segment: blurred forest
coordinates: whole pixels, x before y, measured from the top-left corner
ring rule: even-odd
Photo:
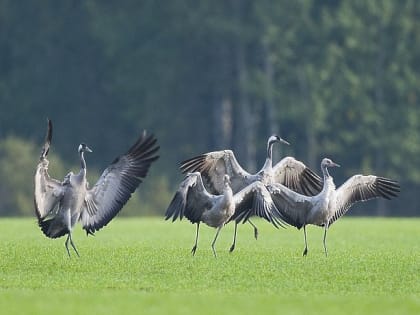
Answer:
[[[51,118],[55,126],[51,152],[50,175],[60,179],[70,170],[78,171],[77,146],[84,141],[95,151],[87,156],[88,170],[92,185],[106,166],[133,143],[144,128],[153,132],[159,140],[161,157],[121,215],[162,215],[183,175],[178,170],[180,161],[201,153],[221,149],[233,149],[243,167],[253,172],[261,167],[265,158],[267,137],[275,133],[289,141],[292,146],[274,146],[275,159],[291,154],[319,172],[320,158],[330,157],[343,167],[332,171],[337,186],[355,173],[371,173],[399,180],[402,186],[401,196],[393,201],[370,202],[350,210],[351,215],[420,215],[420,2],[416,0],[349,0],[309,1],[243,0],[105,1],[85,0],[59,1],[53,0],[29,1],[0,0],[0,177],[0,216],[33,215],[33,177],[46,129],[46,118]]]

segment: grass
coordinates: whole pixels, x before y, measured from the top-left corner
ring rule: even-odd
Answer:
[[[45,314],[50,313],[69,314],[185,314],[198,312],[202,315],[219,313],[234,314],[414,314],[420,314],[420,219],[345,218],[333,225],[328,233],[329,258],[324,257],[322,242],[323,229],[310,226],[308,230],[309,253],[305,259],[301,256],[303,248],[303,232],[292,228],[278,231],[262,221],[256,221],[260,230],[260,238],[255,242],[250,225],[240,226],[237,246],[234,253],[228,254],[234,228],[228,225],[222,230],[217,245],[218,259],[213,258],[210,246],[215,230],[202,226],[199,244],[195,258],[189,254],[195,237],[195,227],[186,221],[171,223],[159,218],[117,218],[107,227],[97,233],[95,237],[86,237],[78,225],[73,237],[81,256],[68,258],[64,246],[65,239],[52,240],[44,237],[33,219],[0,219],[0,314]]]

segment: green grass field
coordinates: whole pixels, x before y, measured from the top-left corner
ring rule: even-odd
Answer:
[[[33,219],[0,219],[0,314],[7,314],[189,314],[314,314],[420,314],[420,219],[382,219],[346,217],[332,226],[328,234],[329,258],[324,257],[322,242],[323,229],[311,226],[308,229],[309,254],[305,259],[301,255],[303,248],[303,232],[292,228],[277,230],[263,221],[256,221],[260,231],[259,240],[253,240],[253,231],[249,225],[240,225],[236,250],[230,255],[228,251],[232,238],[233,226],[228,225],[222,230],[217,245],[218,259],[213,258],[210,246],[215,230],[202,225],[198,250],[194,258],[190,253],[195,234],[195,226],[186,221],[171,223],[159,218],[117,218],[93,237],[86,237],[80,226],[75,229],[74,240],[81,256],[69,259],[64,247],[64,238],[53,240],[44,237]]]

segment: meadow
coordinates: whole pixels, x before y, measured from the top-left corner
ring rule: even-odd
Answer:
[[[228,225],[222,231],[216,245],[218,257],[214,259],[210,245],[216,231],[202,225],[198,248],[194,258],[190,253],[195,234],[195,226],[186,221],[171,223],[159,218],[117,218],[93,237],[87,237],[78,225],[73,237],[81,258],[74,255],[69,259],[64,246],[65,238],[51,240],[43,236],[34,219],[0,219],[0,314],[133,314],[291,314],[420,314],[420,219],[349,218],[345,217],[333,225],[329,231],[327,241],[329,256],[325,257],[322,245],[323,229],[308,226],[309,255],[302,258],[303,232],[291,227],[279,230],[260,220],[255,220],[260,232],[258,241],[253,238],[253,229],[248,225],[240,225],[236,250],[232,253],[228,252],[232,239],[233,225]]]

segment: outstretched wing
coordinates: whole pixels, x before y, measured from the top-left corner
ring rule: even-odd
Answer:
[[[267,189],[262,183],[257,181],[258,182],[254,182],[238,192],[233,196],[235,205],[235,214],[229,219],[238,222],[242,221],[245,222],[252,216],[258,216],[273,224],[277,228],[280,226],[284,227],[282,215],[277,209]]]
[[[199,172],[189,173],[181,183],[165,213],[165,221],[171,218],[174,222],[178,217],[181,221],[184,216],[193,223],[197,223],[201,221],[201,217],[204,212],[212,207],[218,196],[214,196],[208,193],[204,187],[201,175]]]
[[[49,162],[47,159],[52,138],[52,122],[48,118],[48,127],[44,143],[34,177],[34,198],[35,212],[38,219],[40,221],[46,217],[54,211],[64,193],[64,189],[61,182],[50,177],[48,173],[48,168]]]
[[[299,229],[306,223],[305,219],[312,206],[312,201],[314,197],[306,196],[295,192],[281,184],[272,184],[266,186],[276,207],[280,213],[282,218],[286,223],[296,227]]]
[[[248,184],[248,179],[251,175],[242,168],[236,159],[234,153],[230,150],[224,150],[220,151],[216,151],[203,154],[184,161],[182,162],[180,167],[183,173],[192,172],[200,172],[205,186],[208,191],[213,194],[223,194],[224,184],[223,178],[225,174],[229,175],[232,189],[234,193],[240,190]]]
[[[349,208],[355,203],[361,201],[366,201],[373,198],[382,197],[386,199],[390,199],[397,196],[400,191],[400,186],[398,182],[387,178],[379,177],[372,175],[365,176],[361,175],[354,175],[336,190],[336,202],[335,206],[337,210],[330,219],[328,224],[330,225],[346,213]]]
[[[283,185],[298,193],[303,194],[309,196],[313,196],[317,194],[322,190],[323,184],[321,177],[320,177],[303,163],[299,161],[292,157],[285,157],[280,161],[273,167],[274,181],[275,182]]]
[[[92,189],[88,189],[85,199],[80,218],[83,227],[87,232],[91,234],[103,227],[120,211],[135,190],[146,176],[151,165],[159,156],[155,154],[159,149],[156,138],[152,135],[148,135],[145,130],[134,145],[124,154],[115,159],[104,171],[99,179]]]

